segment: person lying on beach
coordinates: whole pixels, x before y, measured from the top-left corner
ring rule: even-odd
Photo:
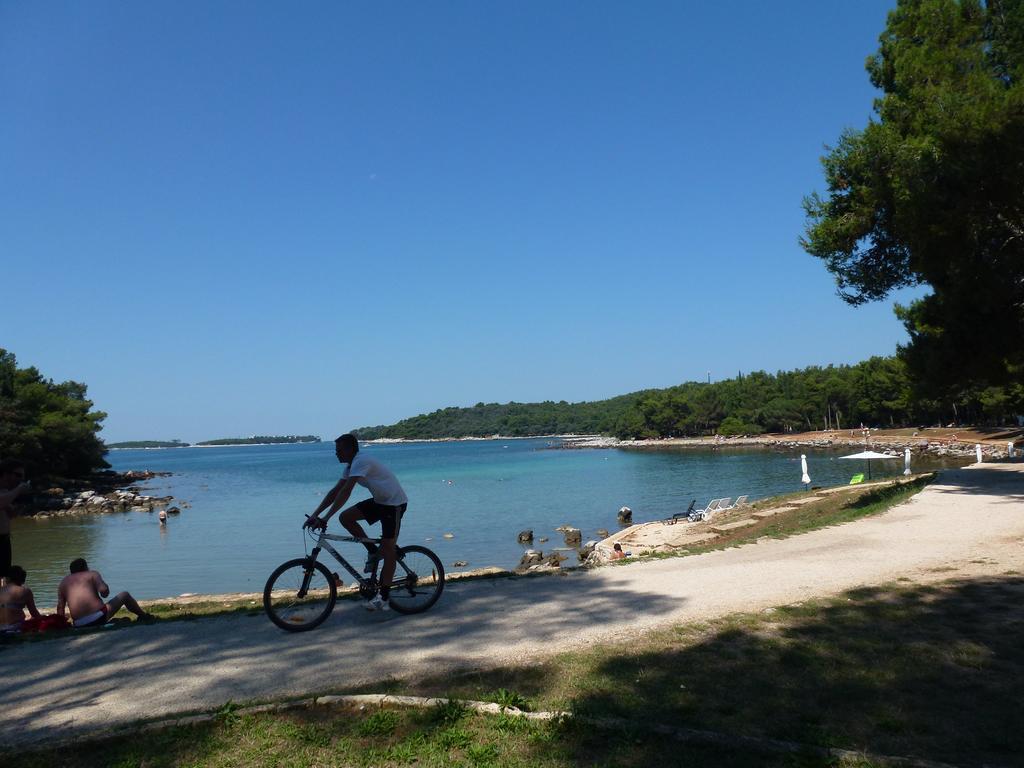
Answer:
[[[7,585],[0,589],[0,632],[15,632],[20,631],[25,618],[24,612],[27,608],[31,618],[38,620],[42,618],[36,607],[32,590],[24,586],[27,577],[26,570],[16,565],[9,568]]]
[[[82,557],[70,562],[70,574],[61,581],[58,590],[57,616],[65,617],[65,608],[70,611],[75,628],[101,626],[111,619],[122,606],[142,620],[152,620],[156,618],[144,611],[127,591],[120,592],[105,604],[102,598],[108,597],[110,590],[99,572],[90,570],[86,561]]]
[[[338,462],[347,465],[340,480],[328,493],[304,525],[311,528],[325,528],[329,519],[347,502],[356,483],[365,487],[371,492],[371,498],[364,500],[341,512],[341,523],[351,535],[360,538],[368,538],[359,521],[364,520],[371,524],[380,521],[382,530],[380,549],[365,543],[369,555],[363,571],[371,574],[378,561],[382,560],[379,593],[366,602],[367,610],[388,610],[389,591],[396,565],[396,543],[402,517],[407,507],[408,498],[394,474],[383,463],[359,453],[358,441],[352,434],[343,434],[335,440],[336,455]],[[318,515],[330,507],[323,519]]]

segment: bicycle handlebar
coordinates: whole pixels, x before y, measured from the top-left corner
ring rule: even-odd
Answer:
[[[327,521],[321,520],[319,521],[320,525],[314,525],[312,526],[308,524],[312,517],[311,515],[305,515],[307,521],[302,527],[310,530],[315,529],[326,531],[327,527]]]

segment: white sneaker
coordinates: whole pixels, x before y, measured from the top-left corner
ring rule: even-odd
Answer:
[[[364,605],[368,611],[389,611],[390,609],[387,601],[383,599],[381,595],[377,594],[372,598],[366,601]]]

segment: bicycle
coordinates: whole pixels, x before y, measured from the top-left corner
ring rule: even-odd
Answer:
[[[370,574],[363,576],[331,545],[329,541],[380,544],[381,539],[328,534],[325,528],[305,528],[305,544],[314,543],[306,557],[289,560],[275,569],[268,579],[263,594],[264,609],[271,621],[280,628],[290,632],[309,631],[322,624],[334,609],[340,578],[316,558],[325,548],[357,582],[359,594],[367,600],[378,592],[377,570],[382,561],[378,560]],[[425,611],[437,602],[444,588],[445,576],[443,565],[435,553],[422,545],[396,547],[396,566],[388,601],[390,608],[401,614],[413,614]]]

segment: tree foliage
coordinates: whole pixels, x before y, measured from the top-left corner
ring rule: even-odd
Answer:
[[[855,365],[816,367],[775,373],[757,372],[714,383],[690,382],[664,389],[652,389],[602,401],[580,403],[488,404],[480,403],[470,408],[447,408],[398,422],[394,425],[359,429],[360,438],[398,438],[413,439],[500,435],[517,436],[572,433],[604,433],[626,438],[678,437],[718,434],[730,435],[813,430],[829,427],[848,429],[864,425],[888,427],[933,425],[940,423],[1001,423],[1024,410],[1024,386],[988,387],[964,390],[956,400],[918,398],[906,366],[898,357],[874,357]]]
[[[18,368],[15,356],[0,348],[0,457],[24,461],[32,474],[53,478],[71,478],[83,476],[96,469],[108,467],[103,457],[106,450],[98,435],[105,413],[92,410],[93,403],[86,398],[86,385],[72,381],[57,383],[43,377],[35,367]]]
[[[852,304],[882,299],[901,286],[926,285],[932,292],[896,312],[910,333],[910,343],[899,350],[923,395],[960,397],[970,389],[1024,382],[1024,78],[1024,0],[899,0],[867,68],[872,84],[883,92],[875,102],[875,116],[863,130],[845,132],[823,160],[828,196],[813,194],[804,200],[808,221],[802,245],[809,253],[822,259],[837,279],[840,297]]]
[[[893,426],[934,419],[933,404],[920,404],[910,407],[910,388],[904,365],[897,359],[876,357],[855,366],[815,367],[773,374],[757,372],[714,383],[690,382],[676,387],[648,392],[638,400],[633,417],[617,425],[615,432],[622,437],[677,437],[715,434],[730,435],[812,430],[827,428],[853,428],[862,424]]]
[[[418,439],[462,437],[486,437],[494,435],[519,436],[554,434],[591,434],[612,432],[615,426],[642,393],[637,393],[600,401],[575,403],[561,402],[486,404],[482,402],[467,408],[451,407],[406,419],[389,426],[364,427],[355,431],[361,439],[391,438]]]
[[[223,446],[246,445],[281,444],[310,443],[317,443],[321,442],[320,436],[310,435],[270,436],[264,435],[258,435],[245,438],[223,438],[198,442],[197,446]]]
[[[142,449],[165,448],[190,447],[189,443],[178,440],[165,441],[155,440],[138,440],[136,441],[126,441],[106,444],[108,449]]]

